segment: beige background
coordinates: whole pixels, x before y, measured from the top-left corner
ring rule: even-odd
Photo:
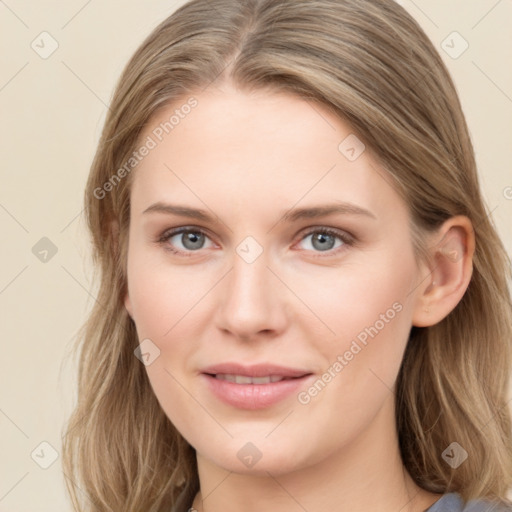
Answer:
[[[81,215],[83,189],[113,87],[127,59],[155,25],[181,5],[183,1],[129,1],[123,2],[88,0],[30,2],[9,0],[0,1],[0,34],[2,61],[0,73],[1,149],[0,222],[2,241],[0,273],[0,324],[2,344],[0,402],[0,512],[70,511],[71,507],[65,493],[60,461],[60,440],[62,424],[69,413],[74,396],[75,373],[72,360],[65,359],[74,336],[94,300],[88,244]],[[512,2],[505,0],[404,0],[400,3],[416,18],[439,49],[454,78],[468,120],[477,155],[484,194],[510,255],[512,248],[512,187],[512,107]],[[440,45],[455,30],[469,43],[468,49],[457,58],[450,57]],[[51,240],[58,252],[43,263],[31,250],[43,236]],[[446,41],[459,51],[464,41],[452,36]],[[45,59],[39,53],[51,50],[52,38],[59,44],[57,50]],[[46,470],[39,466],[51,463],[55,454],[59,457]],[[45,30],[52,36],[38,36]]]

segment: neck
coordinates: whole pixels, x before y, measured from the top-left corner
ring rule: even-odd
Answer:
[[[396,432],[392,439],[387,438],[383,443],[382,434],[384,425],[394,424],[393,407],[386,403],[369,428],[346,446],[324,458],[320,463],[299,469],[291,473],[281,474],[266,472],[267,476],[233,473],[217,466],[209,459],[197,455],[198,468],[201,491],[197,495],[192,506],[199,512],[254,512],[264,510],[276,512],[295,512],[299,510],[332,510],[356,512],[370,510],[382,512],[423,512],[439,499],[440,495],[427,492],[416,485],[402,464]]]

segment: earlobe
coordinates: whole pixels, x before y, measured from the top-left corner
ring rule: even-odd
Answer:
[[[461,300],[466,291],[471,279],[473,266],[472,262],[474,253],[475,243],[474,233],[471,222],[466,216],[456,216],[447,220],[437,232],[431,254],[432,267],[428,270],[429,274],[423,281],[423,285],[418,288],[412,322],[414,326],[425,327],[437,324],[451,312]]]
[[[131,301],[128,293],[127,293],[124,300],[124,306],[128,313],[131,318],[133,319],[133,314]]]
[[[119,256],[118,252],[120,247],[119,241],[120,233],[119,223],[116,219],[112,219],[109,224],[111,244],[112,256],[115,261]],[[133,318],[132,306],[128,291],[127,290],[124,299],[124,306],[132,320]]]

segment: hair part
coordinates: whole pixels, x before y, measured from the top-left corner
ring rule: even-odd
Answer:
[[[503,500],[512,484],[512,440],[508,393],[512,332],[512,307],[507,282],[511,266],[480,192],[473,147],[454,84],[437,51],[415,20],[399,5],[390,0],[191,0],[156,27],[131,58],[118,81],[85,190],[86,216],[100,283],[98,298],[76,342],[79,353],[78,401],[63,438],[63,461],[68,489],[77,511],[176,511],[188,507],[199,488],[195,452],[166,417],[152,390],[144,367],[132,354],[139,343],[133,321],[125,311],[127,238],[130,219],[130,191],[135,169],[99,200],[96,193],[131,156],[143,130],[162,108],[223,80],[245,90],[283,91],[320,103],[349,124],[379,163],[411,211],[411,236],[419,259],[428,258],[425,236],[453,215],[467,215],[473,224],[476,243],[473,276],[463,299],[445,319],[430,328],[412,328],[396,384],[396,421],[403,464],[418,486],[435,493],[458,491],[465,500],[481,497]],[[455,440],[470,454],[462,465],[452,469],[440,455]]]

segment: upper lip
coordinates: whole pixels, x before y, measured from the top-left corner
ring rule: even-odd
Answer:
[[[295,377],[301,377],[312,373],[305,370],[294,368],[281,366],[268,363],[264,363],[251,365],[245,365],[233,362],[227,362],[210,366],[203,369],[201,373],[212,374],[226,374],[253,377],[279,376],[292,378]]]

